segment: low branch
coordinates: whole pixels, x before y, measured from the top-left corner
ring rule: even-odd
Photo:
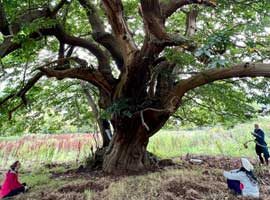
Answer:
[[[219,80],[227,79],[237,77],[256,77],[260,76],[265,77],[270,77],[270,64],[255,63],[251,64],[247,63],[242,63],[244,64],[239,64],[229,68],[213,69],[207,70],[199,73],[187,79],[181,81],[173,88],[168,96],[164,98],[168,105],[173,96],[174,97],[178,97],[178,101],[175,101],[174,105],[176,106],[175,109],[176,110],[180,103],[181,99],[184,95],[188,91],[200,86]]]
[[[58,55],[58,59],[63,59],[65,56],[65,44],[60,42],[59,46]]]
[[[46,68],[39,68],[46,76],[50,77],[54,77],[60,80],[66,78],[75,78],[87,81],[91,83],[104,91],[108,94],[110,94],[112,90],[112,85],[108,83],[101,73],[98,71],[94,69],[89,68],[85,67],[87,68],[74,68],[62,70],[57,70]]]
[[[34,86],[43,75],[43,74],[44,73],[40,72],[35,75],[35,76],[28,80],[28,81],[23,88],[22,88],[17,92],[13,94],[11,94],[6,97],[2,100],[0,102],[0,106],[1,106],[7,102],[9,100],[14,98],[19,97],[21,98],[23,103],[26,105],[27,103],[26,97],[26,93]]]
[[[162,4],[163,11],[162,9],[163,16],[165,19],[172,15],[175,12],[180,8],[186,5],[193,4],[201,4],[206,6],[215,7],[216,7],[217,4],[215,0],[170,0],[169,2],[165,3]]]
[[[10,99],[14,97],[16,95],[14,94],[9,94],[9,95],[4,98],[4,99],[0,101],[0,107],[2,105]]]
[[[18,97],[19,97],[23,98],[28,91],[38,82],[43,75],[43,73],[39,72],[35,75],[35,76],[28,80],[28,81],[25,85],[16,95]]]
[[[60,25],[56,25],[56,26],[46,29],[41,29],[40,32],[43,35],[52,35],[56,37],[59,41],[59,42],[64,44],[68,44],[72,46],[76,46],[80,47],[85,48],[91,52],[91,53],[97,57],[99,66],[107,66],[108,69],[110,67],[109,60],[109,59],[103,51],[99,46],[84,39],[66,34],[63,29]],[[15,50],[20,48],[21,44],[16,43],[12,42],[12,38],[8,38],[4,40],[4,41],[0,46],[0,58],[2,58],[10,53]],[[113,78],[111,75],[110,77],[106,76],[106,77],[111,84],[113,82]],[[39,38],[36,33],[34,33],[29,36],[32,38]]]
[[[12,114],[18,109],[22,106],[23,106],[23,102],[22,102],[19,104],[11,110],[9,111],[8,112],[8,119],[11,120],[12,118]]]
[[[12,94],[10,94],[2,100],[0,102],[0,106],[1,106],[7,102],[9,100],[18,97],[20,97],[25,105],[27,105],[27,101],[26,94],[40,79],[44,74],[43,72],[38,72],[35,76],[28,80],[28,81],[24,86],[24,87],[20,89],[20,90]],[[63,66],[58,64],[73,60],[82,66],[86,66],[88,64],[86,63],[85,63],[78,58],[76,57],[68,57],[70,58],[65,58],[59,59],[55,61],[50,62],[40,67],[43,68],[44,68],[49,66],[54,68],[55,69],[63,69]]]

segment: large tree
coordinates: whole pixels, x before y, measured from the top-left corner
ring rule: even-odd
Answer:
[[[254,83],[254,79],[247,79],[239,86],[238,79],[244,77],[270,77],[270,64],[265,63],[269,58],[269,28],[269,16],[268,11],[270,7],[266,0],[255,1],[197,0],[103,0],[99,1],[85,0],[53,0],[45,2],[40,0],[24,1],[14,1],[2,0],[0,4],[0,53],[2,69],[10,68],[10,75],[16,73],[24,77],[21,85],[1,99],[0,104],[5,105],[12,100],[16,102],[16,106],[8,109],[10,114],[23,105],[28,105],[28,93],[43,76],[54,77],[59,80],[66,79],[78,79],[88,82],[97,88],[99,92],[99,107],[110,112],[114,130],[114,134],[104,156],[103,169],[110,173],[139,170],[147,168],[151,164],[146,150],[149,138],[164,126],[166,122],[181,106],[185,106],[186,100],[191,99],[197,104],[201,104],[199,95],[204,92],[209,93],[214,89],[226,96],[225,92]],[[56,51],[58,55],[53,60],[44,59],[44,55]],[[220,103],[221,98],[212,100],[209,109]],[[208,84],[213,85],[216,80],[215,88],[199,89]],[[75,53],[76,48],[80,50]],[[230,81],[219,81],[225,79]]]

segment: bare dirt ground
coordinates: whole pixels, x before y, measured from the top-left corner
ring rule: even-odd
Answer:
[[[240,158],[186,155],[182,157],[174,158],[176,164],[167,166],[163,163],[164,166],[157,170],[140,175],[134,176],[111,176],[105,175],[100,171],[94,171],[90,172],[84,171],[69,171],[62,173],[52,173],[51,178],[61,180],[69,180],[70,183],[52,188],[50,187],[45,190],[33,191],[28,194],[19,196],[15,199],[21,199],[28,200],[32,199],[49,200],[86,200],[90,199],[97,200],[130,200],[175,200],[197,200],[201,199],[206,200],[223,200],[250,199],[252,198],[237,197],[233,195],[227,190],[225,178],[222,175],[223,170],[228,170],[235,169],[240,167]],[[269,188],[270,184],[270,167],[265,166],[261,167],[256,165],[255,171],[259,178],[260,188],[260,200],[270,200]],[[203,162],[199,164],[190,163],[191,158],[201,159]],[[78,182],[74,182],[74,180],[84,180]],[[255,160],[251,160],[255,164]]]

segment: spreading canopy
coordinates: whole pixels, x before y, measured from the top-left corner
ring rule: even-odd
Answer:
[[[219,113],[221,122],[226,114],[239,109],[253,112],[249,105],[254,100],[254,96],[245,96],[246,92],[251,93],[253,88],[267,89],[267,81],[260,79],[245,79],[239,84],[239,78],[248,77],[270,77],[269,50],[269,16],[268,11],[270,7],[267,1],[183,0],[103,0],[99,1],[83,0],[53,0],[45,2],[40,0],[24,1],[15,1],[1,0],[0,5],[0,34],[1,80],[0,101],[1,111],[0,118],[11,117],[16,110],[24,105],[28,106],[27,113],[31,111],[30,105],[41,102],[44,96],[53,95],[52,91],[66,91],[65,97],[60,102],[68,102],[71,97],[77,93],[76,102],[81,101],[79,107],[86,102],[81,100],[77,79],[88,82],[97,88],[100,108],[106,109],[115,115],[132,117],[137,115],[141,116],[141,122],[151,135],[159,129],[175,111],[182,120],[188,120],[190,112],[184,109],[192,109],[196,113],[195,107],[199,107]],[[158,126],[149,126],[150,120],[145,120],[143,116],[151,112],[156,113],[165,122]],[[226,99],[222,97],[226,92],[230,92],[229,96],[237,96],[236,101],[241,105],[233,106],[221,101],[232,102],[233,98]],[[54,77],[59,80],[65,79],[62,85],[45,80],[45,77]],[[218,81],[224,79],[231,79],[228,81]],[[45,94],[49,87],[51,92]],[[54,100],[49,98],[46,102]]]

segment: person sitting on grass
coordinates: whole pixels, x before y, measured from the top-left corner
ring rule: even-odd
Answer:
[[[21,162],[17,161],[10,166],[10,170],[6,173],[6,176],[1,188],[0,195],[0,199],[4,199],[5,198],[14,196],[25,192],[27,188],[25,183],[21,184],[18,179],[18,172],[20,167],[20,163]]]
[[[258,181],[252,171],[254,168],[252,164],[245,158],[241,158],[241,162],[242,166],[240,169],[237,169],[229,171],[224,171],[223,175],[227,178],[227,180],[228,188],[232,190],[232,192],[236,194],[236,195],[240,195],[252,197],[259,198],[259,194]]]

